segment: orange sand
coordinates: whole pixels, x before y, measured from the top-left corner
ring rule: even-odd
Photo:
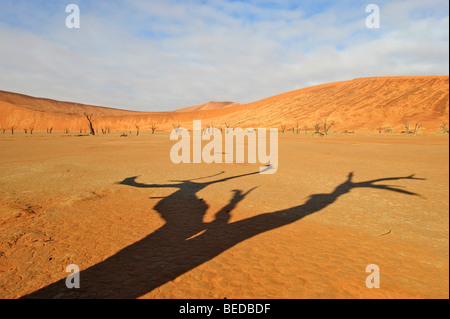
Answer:
[[[313,130],[315,123],[321,123],[326,117],[329,121],[335,121],[334,131],[354,130],[374,133],[378,128],[391,129],[397,132],[404,130],[403,119],[408,119],[411,130],[416,122],[422,123],[421,132],[436,132],[440,130],[439,126],[444,122],[448,125],[449,111],[449,76],[422,77],[387,77],[365,78],[333,83],[306,88],[282,94],[244,105],[238,103],[230,104],[226,102],[213,102],[183,109],[177,112],[135,112],[34,98],[18,94],[0,91],[0,127],[8,130],[13,126],[18,130],[28,129],[33,126],[35,130],[45,130],[52,127],[60,131],[67,129],[72,132],[87,129],[87,122],[82,112],[94,113],[94,126],[100,133],[102,128],[108,127],[112,130],[134,130],[136,124],[142,129],[150,129],[153,122],[159,130],[167,130],[178,124],[186,128],[192,128],[192,120],[202,120],[203,126],[212,125],[218,128],[223,128],[228,125],[244,128],[255,127],[279,127],[285,124],[288,130],[298,123],[302,131],[305,125],[308,130]]]
[[[120,131],[109,135],[77,137],[56,132],[51,135],[37,132],[32,136],[22,133],[0,135],[0,298],[38,297],[81,298],[357,298],[449,298],[449,136],[426,134],[418,136],[385,135],[381,136],[357,134],[352,136],[333,134],[326,138],[288,134],[280,135],[278,172],[273,175],[256,174],[236,177],[258,171],[259,164],[173,164],[168,156],[172,143],[167,133],[142,131],[140,136],[119,137]],[[64,287],[65,266],[76,263],[81,269],[81,290],[70,290]],[[381,289],[368,289],[365,285],[367,264],[376,264],[380,267]],[[374,183],[367,181],[385,179]]]
[[[189,112],[198,111],[213,110],[217,110],[223,108],[235,106],[240,106],[241,104],[240,103],[232,102],[222,102],[210,101],[210,102],[194,106],[183,108],[175,111],[178,112]]]

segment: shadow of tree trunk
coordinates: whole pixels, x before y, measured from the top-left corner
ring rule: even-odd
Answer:
[[[145,184],[137,182],[137,176],[124,179],[118,184],[140,188],[176,188],[175,192],[159,201],[154,208],[166,222],[162,227],[141,240],[123,249],[107,259],[80,272],[81,289],[67,289],[64,278],[21,298],[136,298],[148,293],[200,265],[210,260],[241,242],[260,234],[295,222],[306,216],[317,212],[332,204],[341,196],[356,188],[374,188],[409,195],[417,194],[391,186],[374,183],[406,179],[423,180],[413,176],[383,178],[357,183],[353,182],[353,173],[349,174],[346,181],[337,186],[331,193],[311,195],[305,203],[291,208],[263,214],[242,220],[230,223],[230,213],[254,188],[244,193],[242,190],[233,190],[233,198],[216,215],[213,222],[203,223],[203,218],[209,206],[195,194],[210,185],[257,174],[260,172],[246,174],[219,179],[208,182],[195,182],[199,179],[177,181],[173,184]]]

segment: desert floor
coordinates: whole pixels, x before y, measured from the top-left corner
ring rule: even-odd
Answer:
[[[449,298],[449,137],[430,133],[417,136],[385,135],[361,135],[345,136],[336,134],[323,138],[288,133],[279,135],[279,169],[275,175],[250,174],[258,171],[260,164],[172,164],[169,153],[174,141],[169,141],[169,132],[141,132],[140,136],[119,137],[120,132],[99,136],[79,137],[69,134],[35,132],[32,136],[19,132],[13,135],[0,133],[0,298],[7,298],[280,298]],[[81,289],[69,289],[65,287],[66,267],[71,263],[80,267]],[[378,264],[380,272],[380,288],[366,288],[366,267],[370,264]]]

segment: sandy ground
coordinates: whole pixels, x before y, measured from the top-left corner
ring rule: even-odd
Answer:
[[[7,298],[372,298],[449,298],[449,141],[447,136],[428,134],[418,136],[366,135],[343,136],[338,133],[325,138],[289,134],[279,135],[279,171],[273,175],[252,174],[260,166],[253,164],[173,164],[168,155],[173,143],[164,131],[154,135],[142,131],[140,136],[119,137],[118,132],[103,136],[79,137],[37,132],[32,136],[19,132],[13,135],[0,133],[0,298]],[[69,263],[80,266],[81,289],[65,288],[66,267]],[[368,264],[377,264],[380,270],[380,288],[368,289],[365,284]]]

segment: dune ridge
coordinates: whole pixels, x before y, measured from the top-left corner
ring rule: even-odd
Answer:
[[[210,110],[214,110],[222,108],[241,105],[241,103],[235,102],[229,102],[227,101],[223,102],[211,101],[206,103],[198,105],[175,110],[175,112],[188,112],[195,111]]]
[[[108,127],[112,130],[125,130],[134,129],[137,124],[141,130],[149,130],[154,123],[158,130],[172,130],[174,124],[190,129],[192,125],[192,120],[202,120],[204,125],[240,127],[279,127],[286,124],[287,130],[298,124],[303,129],[313,130],[315,124],[327,119],[335,122],[334,130],[347,130],[374,131],[378,128],[400,130],[404,128],[402,123],[405,118],[413,126],[416,121],[423,125],[422,131],[437,132],[442,122],[448,123],[449,111],[449,76],[409,76],[407,77],[380,77],[358,78],[353,80],[330,83],[300,89],[246,104],[231,102],[210,102],[169,112],[139,112],[38,98],[16,93],[0,91],[0,128],[7,129],[14,127],[18,130],[26,129],[32,127],[38,131],[51,127],[55,130],[66,130],[74,131],[87,129],[87,122],[82,113],[94,114],[94,126],[97,130]]]

